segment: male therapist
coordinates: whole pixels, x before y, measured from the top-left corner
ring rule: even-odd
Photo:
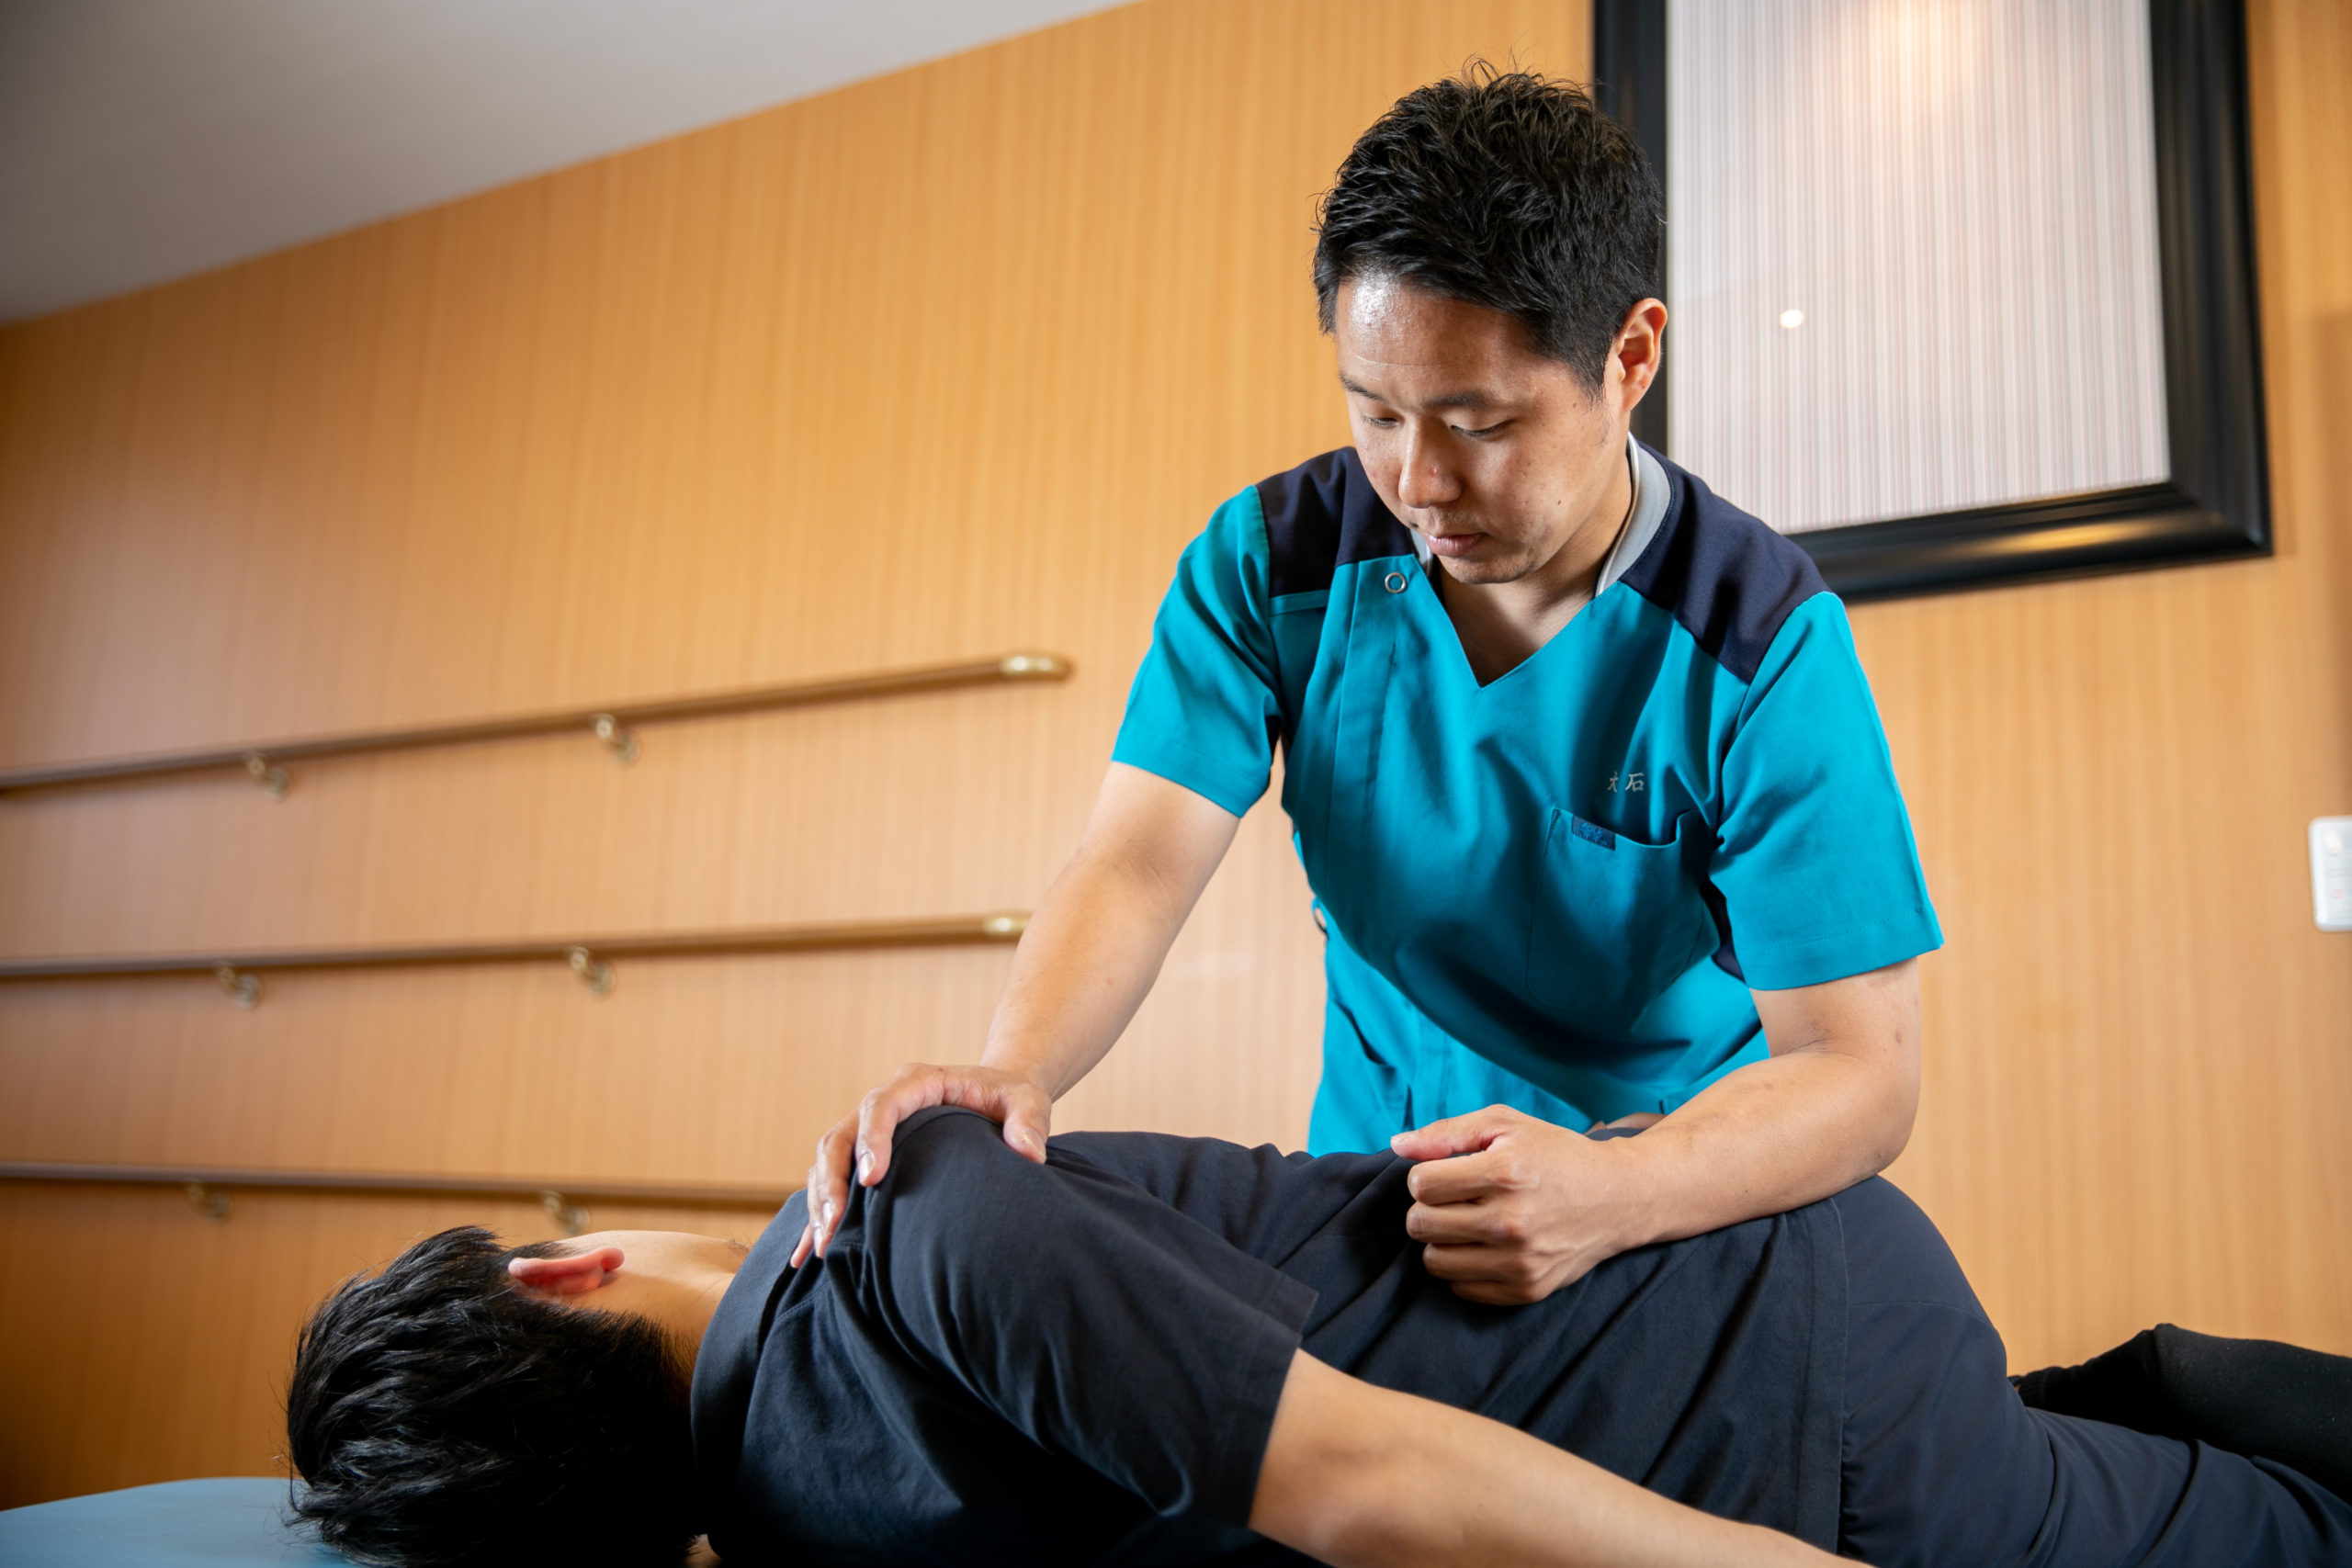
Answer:
[[[795,1261],[823,1249],[845,1211],[848,1181],[882,1179],[897,1122],[924,1105],[959,1103],[1000,1121],[1013,1149],[1042,1160],[1052,1101],[1095,1066],[1127,1023],[1283,748],[1283,796],[1328,940],[1325,1064],[1307,1140],[1313,1152],[1391,1148],[1419,1164],[1406,1224],[1430,1270],[1474,1302],[1535,1301],[1618,1252],[1804,1206],[1882,1170],[1908,1140],[1919,1076],[1917,957],[1940,942],[1886,745],[1842,610],[1801,550],[1629,435],[1629,418],[1660,366],[1662,197],[1637,145],[1572,85],[1480,68],[1407,95],[1351,151],[1323,204],[1313,275],[1354,443],[1246,489],[1217,510],[1177,565],[1084,839],[1028,925],[978,1066],[908,1067],[821,1139],[808,1183],[815,1209]],[[1595,1122],[1654,1122],[1640,1138],[1587,1139]]]

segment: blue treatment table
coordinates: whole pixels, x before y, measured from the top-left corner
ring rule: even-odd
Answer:
[[[288,1487],[284,1481],[262,1476],[178,1481],[72,1498],[0,1512],[0,1568],[348,1568],[348,1560],[287,1529]]]

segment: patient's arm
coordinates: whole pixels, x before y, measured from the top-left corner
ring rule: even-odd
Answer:
[[[1339,1568],[1437,1568],[1451,1563],[1534,1568],[1723,1568],[1726,1565],[1832,1564],[1838,1561],[1778,1531],[1724,1520],[1656,1495],[1575,1456],[1485,1417],[1360,1382],[1298,1351],[1282,1391],[1249,1523],[1254,1530]]]

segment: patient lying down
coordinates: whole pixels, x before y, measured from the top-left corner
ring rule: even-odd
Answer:
[[[2352,1563],[2352,1361],[2286,1347],[2156,1330],[2087,1365],[2008,1382],[2001,1342],[1928,1219],[1881,1179],[1797,1212],[1622,1256],[1533,1306],[1476,1306],[1426,1274],[1404,1229],[1406,1163],[1387,1155],[1308,1157],[1151,1134],[1067,1134],[1033,1166],[972,1112],[940,1109],[909,1122],[886,1180],[862,1190],[825,1258],[788,1266],[805,1218],[796,1197],[752,1248],[681,1233],[608,1233],[507,1251],[479,1229],[446,1231],[335,1292],[302,1335],[288,1405],[300,1512],[349,1554],[393,1564],[676,1562],[699,1531],[727,1562],[1220,1564],[1722,1564],[1828,1562],[1828,1551],[1883,1565]]]

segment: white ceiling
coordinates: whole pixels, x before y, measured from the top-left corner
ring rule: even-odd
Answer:
[[[190,274],[683,131],[1109,6],[1104,0],[0,0],[0,321],[23,319]]]

